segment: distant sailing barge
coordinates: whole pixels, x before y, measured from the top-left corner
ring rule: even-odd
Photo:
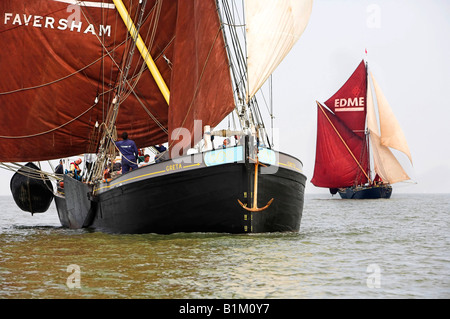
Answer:
[[[13,197],[21,208],[32,213],[45,211],[54,196],[61,225],[74,229],[87,228],[116,233],[218,232],[241,233],[299,231],[302,216],[306,178],[302,171],[302,162],[294,157],[274,150],[266,131],[255,95],[301,36],[307,25],[312,9],[312,0],[244,0],[246,24],[242,29],[242,10],[230,0],[149,0],[135,1],[123,0],[81,1],[52,0],[0,1],[0,13],[5,19],[0,25],[0,44],[2,48],[0,88],[0,162],[9,163],[53,160],[83,154],[96,154],[95,162],[84,169],[83,182],[69,176],[43,172],[36,165],[19,165],[11,183]],[[125,130],[140,149],[167,142],[171,159],[137,169],[109,180],[103,178],[103,173],[118,155],[114,142]],[[229,138],[238,135],[241,143],[225,149],[213,149],[210,142],[213,136]],[[213,131],[229,115],[237,125],[227,130]],[[47,181],[65,182],[55,193]],[[198,146],[198,154],[188,155],[188,148]],[[197,121],[202,122],[200,134],[193,132]],[[178,153],[174,151],[181,141],[188,142]]]
[[[406,154],[412,163],[410,151],[401,128],[380,88],[372,75],[372,79],[378,108],[380,130],[378,126],[367,69],[367,63],[363,60],[344,85],[329,99],[324,103],[326,107],[317,101],[318,110],[316,152],[314,174],[311,181],[315,186],[329,188],[332,194],[338,193],[343,199],[365,199],[390,198],[392,191],[392,184],[410,179],[404,169],[388,147],[394,148]],[[370,168],[373,163],[373,172]]]

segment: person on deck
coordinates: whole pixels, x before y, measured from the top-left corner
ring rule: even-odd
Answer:
[[[144,156],[144,161],[139,164],[139,167],[143,167],[144,166],[149,165],[150,156],[147,154],[145,155]]]
[[[119,158],[117,158],[112,161],[112,172],[116,174],[122,174],[122,168],[121,159]]]
[[[222,143],[221,148],[225,149],[226,148],[229,146],[230,142],[229,138],[225,138],[227,139],[224,139],[223,144]]]
[[[78,159],[71,163],[70,166],[70,172],[72,172],[74,176],[74,178],[80,181],[81,181],[81,168],[78,166],[80,165],[82,161],[81,158],[78,158]]]
[[[63,164],[63,160],[61,159],[60,158],[59,164],[56,166],[55,171],[56,174],[63,174],[64,172]]]
[[[122,155],[122,174],[124,174],[131,170],[138,168],[137,164],[138,150],[134,141],[129,139],[127,132],[122,132],[122,141],[117,141],[115,143]]]

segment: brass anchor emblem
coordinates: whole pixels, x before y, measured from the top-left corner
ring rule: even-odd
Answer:
[[[238,199],[239,204],[246,210],[252,212],[258,212],[262,211],[266,209],[270,206],[274,199],[274,198],[270,199],[268,203],[263,207],[259,208],[257,206],[258,184],[258,166],[261,165],[265,167],[267,166],[265,165],[260,163],[258,157],[257,155],[256,160],[249,158],[255,162],[255,166],[254,187],[254,195],[252,208],[249,208],[245,205]]]

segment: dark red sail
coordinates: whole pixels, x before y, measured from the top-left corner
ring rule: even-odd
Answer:
[[[330,98],[325,103],[326,106],[355,133],[361,137],[365,136],[366,105],[367,80],[367,76],[365,62],[363,60],[343,86]]]
[[[317,128],[316,155],[314,174],[311,181],[316,187],[337,188],[346,187],[354,185],[358,185],[366,183],[368,179],[364,173],[368,171],[367,150],[365,146],[365,140],[350,130],[338,117],[317,102],[318,108]]]
[[[179,139],[181,144],[192,146],[202,138],[202,126],[207,125],[213,127],[220,123],[223,118],[234,109],[234,102],[231,85],[231,78],[228,64],[228,60],[215,1],[192,0],[179,2],[175,46],[176,50],[173,62],[178,67],[174,69],[172,76],[171,96],[169,114],[169,136],[170,146],[175,145]],[[178,128],[184,128],[188,130],[191,138],[187,139]],[[196,128],[198,132],[194,132],[194,120],[200,121]]]
[[[168,105],[136,48],[131,64],[126,61],[134,44],[123,22],[111,0],[81,1],[77,6],[64,1],[16,0],[12,1],[0,1],[0,44],[2,51],[0,62],[0,105],[2,109],[0,117],[0,161],[9,162],[15,161],[24,162],[59,158],[96,151],[99,133],[103,128],[107,113],[121,85],[126,89],[120,98],[120,106],[116,126],[119,133],[126,131],[139,147],[143,147],[168,141],[170,127],[184,125],[190,129],[192,118],[202,119],[212,125],[219,122],[225,112],[222,105],[231,110],[229,103],[232,92],[225,98],[222,92],[216,93],[217,87],[227,88],[226,84],[211,79],[211,72],[219,73],[219,79],[225,78],[229,68],[226,62],[218,63],[225,56],[221,32],[217,37],[217,13],[214,1],[164,1],[148,0],[144,9],[142,25],[139,31],[173,97]],[[213,87],[196,89],[196,105],[192,106],[193,95],[191,84],[186,84],[189,88],[188,103],[176,95],[183,95],[184,84],[179,82],[194,81],[201,86],[207,82]],[[213,49],[208,59],[216,68],[206,70],[201,81],[197,81],[205,63],[205,53],[209,50],[212,41],[217,41],[217,46],[220,50]],[[137,22],[141,9],[137,1],[125,0],[124,3],[133,21]],[[204,44],[204,48],[190,45],[193,36],[182,29],[192,23],[197,29],[196,43]],[[187,120],[169,122],[169,113],[178,113],[177,118],[189,113]],[[175,74],[175,70],[191,76],[192,64],[196,66],[197,73],[186,79]],[[183,50],[193,50],[189,56],[199,56],[199,60],[183,57]],[[121,76],[127,65],[129,70],[126,82],[121,82]],[[212,36],[212,39],[199,40],[203,35]],[[219,110],[213,111],[218,104]]]

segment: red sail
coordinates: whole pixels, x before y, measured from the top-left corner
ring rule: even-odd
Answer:
[[[367,172],[367,149],[365,146],[365,140],[354,133],[336,116],[318,103],[318,109],[316,155],[314,174],[311,182],[318,187],[337,188],[346,187],[363,184],[367,182],[367,178],[364,172]]]
[[[365,136],[366,104],[367,80],[366,67],[363,60],[356,69],[344,85],[330,98],[324,104],[355,133],[361,137]]]
[[[134,45],[122,20],[116,10],[111,0],[83,1],[76,5],[58,0],[17,0],[13,1],[0,1],[0,45],[3,52],[0,59],[0,103],[2,110],[0,117],[0,161],[36,161],[70,156],[96,150],[99,132],[103,127],[109,107],[121,84],[121,72],[128,64],[126,58]],[[181,30],[193,20],[202,29],[197,36],[217,34],[217,23],[210,25],[208,19],[213,16],[217,20],[215,1],[166,1],[148,0],[144,12],[143,24],[139,31],[172,95],[169,107],[136,48],[130,67],[116,123],[119,134],[126,130],[139,148],[168,141],[169,113],[180,108],[180,113],[189,113],[197,108],[187,108],[176,96],[184,93],[173,91],[184,87],[178,83],[188,81],[175,75],[177,68],[189,70],[191,62],[198,65],[205,62],[181,59],[183,49],[193,49],[182,44],[191,41],[192,36]],[[135,22],[140,12],[138,1],[125,0],[124,4]],[[213,109],[216,104],[223,105],[225,101],[220,92],[217,99],[208,100],[207,106]],[[220,121],[224,111],[220,110],[207,119],[211,124]],[[211,90],[218,86],[226,87],[222,82],[214,85]],[[225,73],[223,64],[218,73]],[[187,119],[184,123],[188,128],[191,124]],[[215,92],[209,92],[212,96],[216,97]],[[214,49],[212,55],[219,55]],[[180,10],[189,10],[189,14]]]
[[[177,28],[177,37],[175,41],[176,52],[173,63],[181,67],[174,69],[172,77],[172,90],[169,114],[169,137],[170,145],[174,145],[179,139],[181,144],[192,146],[202,138],[202,131],[204,124],[213,127],[220,123],[223,118],[234,109],[234,101],[232,93],[230,74],[227,55],[215,1],[191,0],[179,2]],[[178,128],[186,128],[191,135],[189,140]],[[202,121],[195,128],[197,132],[194,132],[194,120]]]

